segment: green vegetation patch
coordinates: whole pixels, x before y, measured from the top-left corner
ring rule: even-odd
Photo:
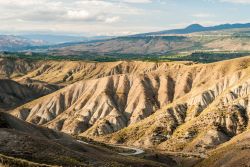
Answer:
[[[80,53],[77,55],[58,56],[58,55],[43,53],[29,53],[29,54],[21,52],[4,52],[0,53],[0,57],[4,58],[15,59],[19,58],[33,60],[53,60],[58,61],[62,60],[75,61],[85,61],[104,62],[127,61],[141,61],[160,62],[183,61],[189,61],[201,63],[210,63],[215,62],[232,59],[246,56],[250,56],[250,51],[234,52],[228,52],[220,51],[222,52],[204,51],[200,51],[196,52],[176,52],[178,53],[173,52],[162,55],[158,54],[129,54],[109,53],[105,54],[85,52]]]

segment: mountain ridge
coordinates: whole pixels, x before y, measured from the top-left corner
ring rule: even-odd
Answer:
[[[244,23],[246,24],[240,23],[236,23],[234,24],[223,24],[212,26],[208,26],[206,27],[199,24],[192,24],[186,27],[187,28],[179,29],[165,30],[156,32],[146,33],[145,33],[134,35],[131,36],[139,36],[156,35],[173,34],[186,34],[198,32],[211,31],[227,30],[229,29],[246,28],[250,28],[250,23]]]
[[[176,38],[180,38],[180,35],[184,36],[190,35],[196,33],[207,33],[219,31],[237,30],[238,29],[243,30],[250,27],[250,23],[242,24],[236,23],[238,24],[223,24],[209,27],[205,27],[199,24],[194,24],[190,25],[185,28],[181,29],[164,30],[164,31],[144,33],[125,36],[109,37],[84,37],[48,35],[28,35],[18,36],[4,35],[0,36],[0,50],[5,51],[24,51],[45,52],[43,53],[49,52],[50,53],[57,49],[63,51],[63,49],[71,50],[72,51],[66,54],[75,54],[80,52],[78,51],[87,51],[99,53],[126,53],[143,54],[162,53],[166,53],[170,51],[179,51],[192,49],[200,49],[199,44],[204,48],[211,48],[201,43],[203,42],[193,38],[180,39],[176,41]],[[171,39],[160,38],[162,36],[169,36],[171,35],[175,38]],[[157,37],[160,39],[147,39],[153,36]],[[140,50],[138,52],[139,46],[145,50],[144,52]],[[214,46],[213,45],[212,49],[219,49]],[[210,38],[208,42],[212,40],[214,38]],[[134,41],[129,40],[132,37]],[[144,39],[135,39],[137,38],[146,38]],[[243,45],[241,50],[244,50]],[[226,49],[230,51],[229,47]],[[49,44],[46,40],[50,41]],[[78,52],[74,52],[75,49]],[[238,38],[240,37],[236,35]],[[223,43],[219,45],[223,45]]]

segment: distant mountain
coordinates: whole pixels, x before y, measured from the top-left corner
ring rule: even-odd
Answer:
[[[239,50],[249,50],[249,46],[250,40],[243,39],[249,31],[246,31],[242,28],[250,28],[250,23],[245,24],[225,24],[209,27],[205,27],[199,24],[194,24],[182,29],[177,29],[155,32],[120,37],[100,36],[89,37],[79,36],[44,34],[28,34],[19,36],[5,35],[0,36],[0,51],[26,51],[43,52],[52,51],[57,54],[62,55],[80,55],[84,52],[105,53],[139,54],[153,54],[157,53],[164,54],[170,52],[174,52],[196,50],[206,49],[217,50],[228,50],[232,51]],[[205,32],[229,30],[232,29],[231,35],[236,38],[227,38],[222,40],[220,36],[211,38],[207,37],[201,41],[191,36],[178,37],[178,34],[189,34],[199,32]],[[233,43],[238,42],[237,48]],[[161,37],[165,35],[168,37]],[[219,35],[221,32],[218,32]]]
[[[38,40],[45,41],[47,44],[52,45],[66,43],[84,42],[90,41],[93,40],[106,39],[111,37],[105,36],[99,36],[89,37],[79,36],[61,35],[43,34],[26,34],[21,36],[31,40]]]
[[[230,29],[243,28],[250,28],[250,23],[245,23],[247,24],[223,24],[209,27],[205,27],[199,24],[194,24],[190,25],[187,27],[183,29],[179,29],[167,30],[156,32],[147,33],[132,35],[135,36],[145,36],[156,35],[173,34],[187,34],[197,32],[210,31],[214,31]]]
[[[0,51],[16,51],[29,47],[36,46],[40,46],[45,44],[45,42],[41,40],[33,40],[18,36],[8,35],[0,35]]]
[[[19,51],[28,50],[41,49],[45,49],[51,47],[57,47],[70,45],[87,42],[91,41],[102,40],[110,39],[112,37],[106,36],[99,36],[89,37],[77,36],[57,35],[36,34],[28,34],[24,35],[17,35],[19,36],[13,35],[0,35],[0,51]]]
[[[41,34],[25,34],[27,35],[22,35],[22,37],[32,40],[39,40],[44,41],[48,44],[56,44],[70,42],[76,42],[85,41],[89,39],[87,37],[77,36],[58,35]]]

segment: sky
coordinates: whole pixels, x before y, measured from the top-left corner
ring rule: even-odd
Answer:
[[[250,0],[0,0],[0,34],[38,33],[55,34],[65,34],[89,36],[99,36],[103,35],[108,36],[136,34],[137,33],[150,32],[185,27],[191,24],[197,23],[206,26],[228,23],[245,23],[250,22]]]

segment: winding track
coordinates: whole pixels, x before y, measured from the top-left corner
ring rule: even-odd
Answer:
[[[120,155],[129,156],[133,156],[143,154],[145,151],[141,149],[133,147],[124,146],[120,145],[111,145],[109,146],[120,148],[127,149],[135,151],[131,153],[117,153]],[[198,153],[186,152],[163,152],[171,155],[178,155],[176,154],[190,156],[194,156],[202,158],[207,158],[207,155],[202,153]],[[80,140],[77,140],[78,142],[89,145],[90,143],[85,142]]]
[[[79,140],[76,140],[80,143],[84,143],[83,144],[89,145],[89,143]]]
[[[115,145],[111,145],[111,146],[125,149],[133,150],[136,152],[130,153],[118,153],[118,154],[126,156],[139,155],[144,153],[145,151],[141,149],[132,147],[123,146]]]
[[[111,145],[109,146],[120,148],[127,149],[135,151],[136,152],[128,153],[118,153],[119,155],[130,156],[139,155],[144,153],[145,151],[141,149],[137,148],[124,146],[116,145]],[[80,140],[76,140],[80,143],[82,143],[88,145],[91,144]]]

